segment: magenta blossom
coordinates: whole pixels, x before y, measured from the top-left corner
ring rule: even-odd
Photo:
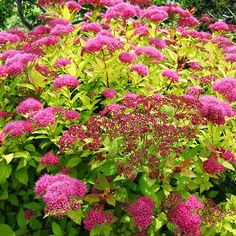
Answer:
[[[59,160],[58,156],[57,156],[54,154],[50,152],[46,153],[40,160],[40,164],[42,165],[49,166],[56,166],[58,165],[60,160]]]
[[[137,72],[140,76],[148,76],[149,74],[148,67],[146,65],[142,64],[133,64],[135,65],[131,66],[130,71],[131,69],[131,73],[133,71]]]
[[[171,79],[172,82],[178,82],[179,80],[179,76],[177,71],[175,70],[165,70],[162,72],[162,76],[167,77],[165,78]]]
[[[117,92],[113,89],[108,89],[110,88],[103,90],[102,93],[103,96],[109,99],[113,99],[115,97],[116,93]]]
[[[79,85],[79,83],[76,77],[69,75],[62,75],[58,77],[59,78],[54,79],[53,84],[54,82],[54,87],[57,89],[61,89],[62,87],[75,88]]]
[[[33,98],[29,98],[27,99],[22,102],[17,106],[16,110],[18,114],[24,114],[29,113],[33,111],[37,111],[41,110],[43,106],[42,105],[39,101]]]

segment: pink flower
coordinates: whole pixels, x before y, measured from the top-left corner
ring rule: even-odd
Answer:
[[[95,210],[90,210],[87,214],[83,222],[86,230],[91,231],[94,227],[96,225],[100,225],[106,223],[111,224],[113,219],[113,215],[111,213]]]
[[[149,74],[148,67],[146,65],[142,64],[133,64],[135,65],[131,66],[130,71],[131,69],[131,73],[133,71],[137,72],[140,76],[148,76]]]
[[[162,76],[166,77],[167,78],[172,80],[172,82],[178,82],[179,80],[179,76],[177,71],[175,70],[165,70],[162,72]]]
[[[25,209],[24,212],[24,219],[29,220],[30,220],[37,214],[35,212],[29,209]]]
[[[50,166],[56,166],[58,165],[60,160],[59,160],[58,156],[57,156],[54,154],[49,152],[47,153],[40,159],[40,163],[41,165]]]
[[[168,13],[162,8],[156,6],[152,6],[142,11],[141,17],[145,19],[149,19],[152,22],[162,21],[166,19],[167,17],[168,19]]]
[[[55,122],[55,115],[53,109],[51,107],[47,107],[49,108],[46,108],[37,112],[36,114],[32,113],[32,120],[37,123],[38,127],[46,127],[50,125],[53,125]]]
[[[104,115],[119,111],[120,110],[122,110],[126,108],[127,107],[117,104],[111,104],[107,105],[101,112],[101,115]]]
[[[27,37],[25,32],[23,30],[17,29],[10,29],[10,31],[9,29],[7,33],[12,33],[10,34],[17,35],[20,39],[22,41],[24,41],[26,38]]]
[[[35,67],[35,69],[46,77],[46,75],[47,77],[50,71],[49,67],[44,65],[37,64]]]
[[[100,24],[95,22],[87,23],[85,22],[81,27],[81,32],[84,32],[91,31],[95,33],[97,33],[101,31],[102,29],[101,25]]]
[[[209,25],[208,28],[213,31],[227,31],[229,30],[229,26],[225,23],[223,21],[219,21],[217,22],[216,22],[212,24]]]
[[[144,196],[140,198],[130,206],[129,211],[131,216],[133,217],[136,228],[140,228],[145,231],[146,231],[149,225],[152,224],[152,218],[154,211],[153,211],[155,203],[148,197]]]
[[[90,53],[92,53],[102,51],[103,47],[105,47],[106,46],[109,51],[112,52],[117,50],[123,48],[123,44],[120,40],[119,38],[116,38],[109,34],[109,33],[102,31],[95,36],[97,37],[92,38],[87,41],[85,46],[84,48],[85,52]]]
[[[54,175],[56,176],[46,174],[40,177],[36,184],[34,192],[42,197],[42,200],[46,203],[45,212],[46,214],[51,215],[61,216],[68,213],[72,210],[77,210],[80,208],[80,204],[72,197],[82,198],[85,194],[87,190],[85,184],[79,180],[70,177],[66,175],[60,174]]]
[[[205,118],[210,121],[218,125],[224,125],[225,123],[225,118],[234,116],[235,113],[229,103],[225,102],[222,101],[213,96],[208,95],[204,95],[200,97],[199,100],[202,105],[202,106],[200,109],[200,111]]]
[[[178,22],[178,26],[183,27],[191,27],[199,25],[199,22],[195,17],[191,16],[186,18],[181,18]]]
[[[0,54],[0,58],[3,60],[7,60],[6,59],[14,56],[20,52],[17,50],[8,50],[4,52],[5,53]]]
[[[149,33],[147,27],[148,26],[143,25],[145,26],[135,27],[134,33],[135,35],[139,35],[141,37],[147,36]]]
[[[70,59],[66,58],[60,58],[55,62],[54,66],[55,68],[64,67],[70,64],[71,64],[71,63]]]
[[[0,77],[1,77],[5,78],[7,75],[7,70],[4,66],[0,66]]]
[[[17,106],[16,110],[18,114],[24,114],[29,113],[33,111],[38,111],[42,109],[42,104],[37,100],[33,98],[29,98],[27,99],[22,102]]]
[[[58,77],[59,78],[54,79],[53,84],[54,82],[54,87],[57,89],[61,89],[62,87],[75,88],[79,85],[77,78],[73,76],[69,75],[62,75]]]
[[[18,36],[11,33],[4,32],[0,32],[0,44],[5,44],[9,42],[10,43],[16,43],[21,41],[21,38]]]
[[[74,1],[68,1],[67,0],[66,5],[69,9],[70,10],[74,12],[79,12],[81,8],[81,5],[78,3]]]
[[[49,37],[44,37],[35,41],[34,44],[36,46],[49,46],[56,45],[60,40],[60,38],[56,36],[47,36]]]
[[[113,18],[117,18],[128,19],[132,17],[139,16],[140,14],[140,9],[136,6],[132,5],[128,3],[119,3],[109,8],[105,14],[105,17],[109,20]]]
[[[228,101],[232,102],[236,101],[236,79],[230,77],[226,77],[218,81],[214,82],[213,86],[213,90],[216,91],[225,96]]]
[[[190,210],[201,210],[203,209],[203,205],[202,204],[199,200],[195,195],[190,195],[186,201],[185,204]]]
[[[54,19],[50,20],[48,24],[51,26],[49,27],[55,27],[56,25],[69,26],[71,25],[71,22],[69,20],[61,18],[57,19]]]
[[[102,95],[109,99],[113,99],[115,97],[116,93],[117,92],[113,89],[108,89],[110,88],[106,89],[102,91]]]
[[[18,137],[23,135],[25,133],[32,133],[33,131],[33,126],[32,122],[27,121],[23,120],[18,120],[20,121],[12,121],[6,124],[3,130],[3,133],[8,134],[9,134],[14,137]]]
[[[165,56],[156,49],[155,47],[151,46],[141,46],[143,47],[138,47],[136,50],[137,55],[145,54],[146,56],[159,61],[160,60],[165,59]]]
[[[225,55],[225,60],[228,61],[232,62],[236,62],[236,54],[235,53],[232,53],[228,54],[226,57]]]
[[[133,53],[127,52],[122,52],[119,56],[119,60],[124,63],[129,63],[129,64],[136,60],[137,60],[137,56]]]
[[[187,89],[186,95],[190,95],[195,96],[199,95],[204,92],[204,89],[200,87],[193,87],[189,86]]]
[[[202,70],[202,68],[198,62],[189,62],[188,65],[192,68],[190,69],[197,70]]]
[[[42,37],[44,35],[48,35],[51,29],[50,27],[42,25],[37,26],[35,29],[34,29],[29,32],[29,35],[37,37]]]
[[[80,115],[77,111],[71,110],[66,110],[65,115],[65,119],[70,121],[73,120],[79,119]]]
[[[167,220],[173,223],[177,226],[177,232],[179,231],[181,234],[191,236],[199,236],[201,235],[200,231],[201,221],[200,217],[197,213],[193,213],[189,207],[185,202],[180,202],[172,209],[167,213]]]
[[[74,31],[74,27],[71,25],[64,25],[58,24],[50,31],[50,35],[55,36],[61,36],[69,34],[73,32]]]
[[[217,162],[215,158],[211,157],[209,159],[203,162],[203,167],[204,171],[210,174],[215,174],[219,172],[219,173],[223,173],[224,171],[224,167]]]
[[[164,40],[161,38],[153,38],[149,40],[149,44],[153,44],[157,49],[162,49],[166,48],[167,45],[166,44],[165,40]]]
[[[223,36],[219,36],[217,37],[212,39],[212,42],[218,45],[218,47],[223,48],[233,46],[233,42],[227,38]]]

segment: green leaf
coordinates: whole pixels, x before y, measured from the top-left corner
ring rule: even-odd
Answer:
[[[6,180],[10,175],[12,171],[12,167],[10,165],[6,165],[2,163],[0,165],[0,184],[6,183],[5,182]]]
[[[26,151],[22,151],[20,152],[15,152],[14,157],[17,158],[23,158],[28,159],[30,157],[30,153]]]
[[[19,205],[19,201],[16,194],[10,194],[8,197],[8,201],[13,205],[18,206]]]
[[[103,165],[106,161],[107,160],[98,160],[90,162],[91,168],[91,170],[93,170]]]
[[[72,159],[71,157],[69,161],[68,161],[66,166],[70,168],[72,168],[76,166],[81,162],[81,158],[79,157],[72,157]]]
[[[42,209],[42,207],[40,203],[33,202],[31,203],[25,204],[24,207],[31,210],[36,211],[38,211]]]
[[[15,234],[13,230],[12,231],[11,227],[6,224],[0,224],[0,236],[15,236]]]
[[[23,169],[18,170],[15,174],[17,180],[21,183],[27,185],[28,181],[28,174],[27,169],[23,168]]]
[[[9,153],[11,154],[3,155],[2,156],[6,161],[8,165],[12,160],[14,157],[14,153]]]
[[[219,191],[211,191],[208,193],[208,197],[211,198],[215,198],[219,193]]]
[[[117,201],[124,202],[127,200],[128,196],[128,192],[126,188],[121,187],[121,188],[118,189],[115,193],[115,198]]]
[[[36,150],[34,146],[35,145],[29,144],[24,147],[25,149],[26,150],[32,152],[36,152]]]
[[[106,199],[108,204],[112,205],[113,206],[117,205],[116,204],[116,200],[113,195],[108,195],[107,199]]]
[[[98,176],[98,184],[95,185],[95,188],[101,190],[110,189],[110,186],[108,181],[106,177],[103,175],[99,173]]]
[[[78,224],[80,225],[82,220],[82,216],[83,217],[81,209],[77,211],[72,211],[68,214],[67,215],[71,220],[77,224]]]
[[[55,222],[52,222],[52,228],[54,235],[59,236],[63,236],[63,233],[61,228],[60,225]]]
[[[108,147],[109,156],[112,157],[113,157],[117,154],[118,148],[118,142],[117,141],[119,140],[116,139],[112,141]]]
[[[27,221],[24,217],[24,213],[23,209],[21,209],[17,217],[17,222],[20,228],[25,228]]]

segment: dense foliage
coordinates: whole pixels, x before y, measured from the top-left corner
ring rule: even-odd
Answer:
[[[137,0],[128,1],[118,0],[83,0],[77,1],[53,0],[39,0],[38,4],[48,11],[39,17],[43,24],[27,32],[17,29],[0,32],[0,174],[0,235],[128,235],[232,235],[236,235],[236,198],[235,179],[236,147],[235,143],[236,59],[236,47],[232,40],[236,27],[223,21],[216,21],[207,15],[198,19],[175,3],[152,7],[151,1]],[[84,18],[82,22],[75,23],[79,12],[83,12]],[[209,32],[197,31],[203,24],[207,25]]]

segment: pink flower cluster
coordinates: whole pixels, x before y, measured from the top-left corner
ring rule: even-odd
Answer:
[[[53,84],[54,82],[54,87],[57,89],[61,89],[62,87],[75,88],[79,85],[77,78],[73,76],[69,75],[62,75],[60,76],[55,79],[54,78]]]
[[[137,72],[140,76],[147,76],[149,75],[149,71],[147,66],[143,64],[135,64],[131,66],[130,70],[131,72],[133,71]]]
[[[21,38],[18,36],[12,33],[2,32],[0,32],[0,44],[5,44],[9,42],[10,43],[16,43],[21,41]]]
[[[81,9],[81,5],[78,3],[74,1],[67,1],[65,5],[69,8],[70,11],[78,13],[76,12],[79,12]]]
[[[71,197],[81,198],[85,195],[87,191],[86,186],[83,182],[77,179],[72,178],[67,175],[60,174],[54,175],[50,175],[46,174],[42,176],[37,182],[34,190],[35,194],[39,195],[46,204],[45,211],[46,214],[51,215],[61,216],[67,213],[72,210],[77,210],[80,208],[80,204],[74,199]]]
[[[132,63],[132,62],[137,60],[137,56],[133,53],[127,52],[122,52],[119,56],[119,60],[123,63],[130,63],[128,64]]]
[[[87,214],[83,222],[86,230],[91,231],[94,227],[96,225],[100,225],[106,223],[111,224],[113,220],[113,215],[111,213],[92,209]]]
[[[214,82],[213,86],[213,90],[216,91],[225,96],[225,97],[229,102],[233,102],[236,101],[236,78],[226,77],[218,81]]]
[[[218,163],[214,157],[211,157],[209,158],[205,161],[203,163],[203,167],[204,171],[210,174],[223,173],[224,171],[224,167],[220,164]]]
[[[102,91],[102,95],[107,98],[109,99],[113,99],[115,97],[116,93],[117,92],[113,89],[106,89]]]
[[[49,166],[56,166],[58,165],[60,160],[59,160],[58,156],[57,156],[54,154],[50,152],[46,153],[40,160],[40,164],[42,165]]]
[[[167,17],[168,19],[168,14],[163,8],[163,7],[152,6],[144,10],[142,10],[141,17],[141,18],[148,19],[152,22],[162,21],[166,19]]]
[[[20,114],[24,114],[32,112],[35,112],[41,110],[43,106],[42,106],[41,102],[40,102],[37,100],[33,98],[27,98],[27,99],[21,102],[16,108],[17,113]]]
[[[86,22],[81,26],[81,32],[85,32],[90,31],[96,33],[100,32],[101,30],[102,32],[102,27],[99,23],[93,22],[90,23]]]
[[[71,64],[71,60],[67,58],[60,58],[55,62],[54,67],[57,68],[64,67],[70,64]]]
[[[99,52],[103,50],[103,47],[105,47],[111,52],[113,52],[119,49],[123,48],[123,44],[118,37],[117,39],[105,31],[101,31],[95,36],[97,37],[92,38],[87,41],[85,46],[84,48],[85,52],[90,53]]]
[[[20,120],[16,121],[12,121],[6,124],[4,128],[2,133],[6,135],[11,135],[13,137],[17,137],[21,136],[25,133],[32,133],[33,131],[33,123],[29,121],[23,120]]]
[[[135,225],[137,229],[137,231],[141,231],[143,233],[145,233],[147,230],[149,225],[152,224],[152,217],[154,212],[154,208],[155,204],[153,200],[148,197],[144,196],[142,197],[141,197],[135,202],[130,206],[129,211],[130,215],[133,217]]]
[[[204,89],[200,87],[193,87],[189,86],[187,89],[186,95],[198,96],[199,95],[204,92]]]
[[[18,51],[20,52],[16,54],[11,57],[7,58],[4,66],[8,75],[17,75],[21,73],[26,67],[29,62],[33,62],[34,61],[39,57],[34,54],[30,53],[25,53]]]
[[[199,100],[202,105],[200,108],[200,111],[203,116],[204,117],[208,120],[218,125],[224,125],[225,123],[225,118],[228,117],[230,118],[234,116],[236,114],[235,113],[229,103],[222,101],[217,98],[213,96],[208,95],[204,95],[200,97]]]
[[[195,210],[199,210],[203,209],[203,205],[201,203],[195,195],[191,195],[186,201],[187,202],[181,202],[179,203],[170,210],[168,211],[167,216],[168,221],[169,221],[177,226],[177,227],[176,231],[180,233],[182,235],[196,236],[200,236],[201,235],[200,228],[201,224],[201,220],[200,216],[196,213],[192,212]]]
[[[55,122],[56,121],[54,112],[53,108],[49,107],[47,108],[45,108],[37,112],[33,112],[30,114],[30,118],[36,123],[37,123],[38,127],[46,127],[50,125],[53,125]]]
[[[177,71],[175,70],[165,70],[162,72],[162,76],[163,76],[169,79],[173,82],[178,82],[179,80],[179,76]]]
[[[212,24],[209,25],[208,28],[213,31],[228,31],[229,29],[228,23],[227,25],[226,23],[222,21],[217,21],[219,22],[216,22]]]
[[[121,3],[115,5],[109,8],[105,14],[106,19],[111,20],[113,18],[117,18],[128,19],[132,17],[136,17],[140,15],[140,11],[139,7],[133,5],[128,3],[121,2]]]
[[[152,38],[149,40],[149,44],[153,44],[157,49],[162,49],[166,48],[167,45],[166,44],[165,40],[164,40],[161,38]]]
[[[165,59],[165,56],[154,47],[152,46],[141,46],[143,47],[138,47],[136,50],[136,54],[139,55],[144,54],[148,57],[154,60],[160,61],[159,60]]]
[[[192,16],[188,16],[190,17],[182,18],[178,21],[178,26],[181,27],[191,27],[199,25],[199,21],[194,17]]]

